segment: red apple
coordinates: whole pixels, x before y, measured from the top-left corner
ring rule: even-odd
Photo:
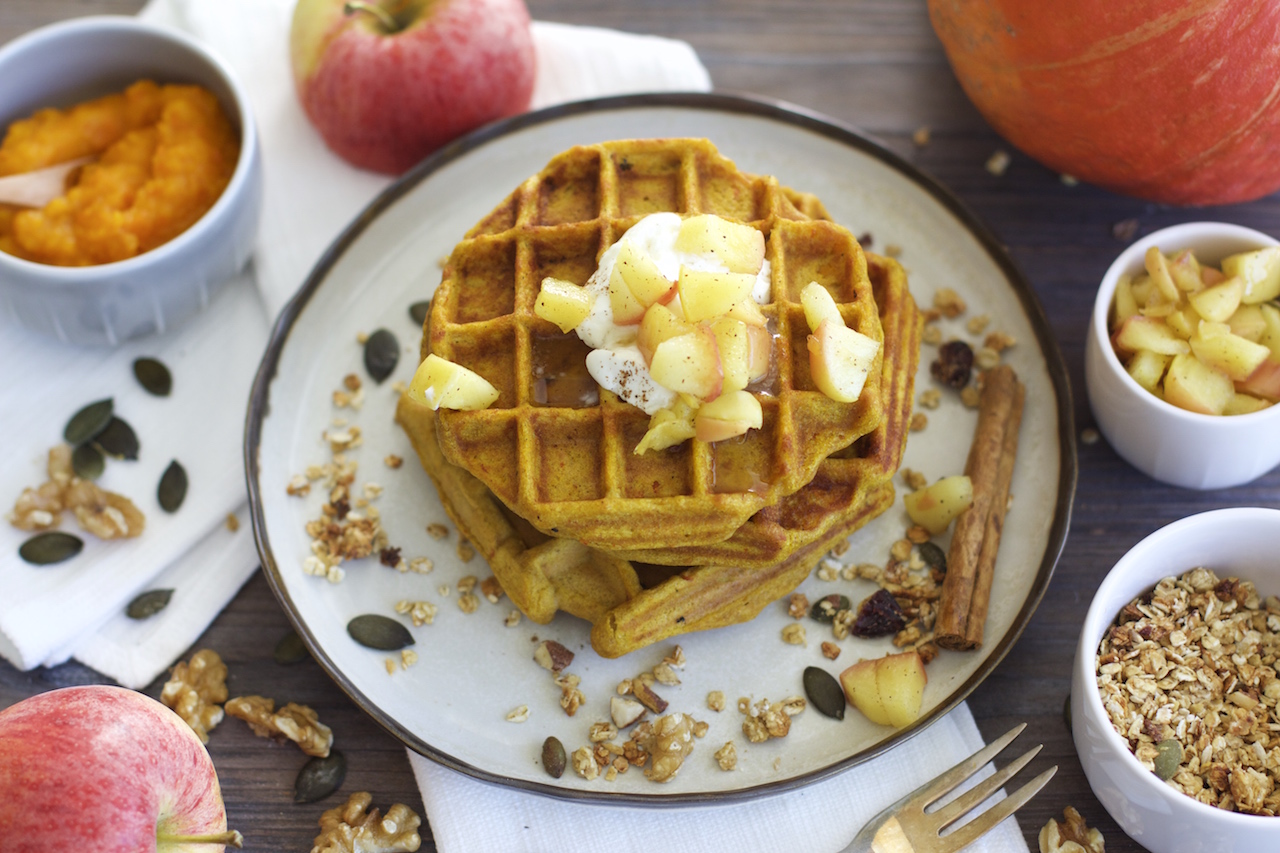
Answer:
[[[298,0],[291,24],[290,53],[297,94],[306,113],[332,151],[358,167],[397,175],[449,141],[492,120],[519,113],[528,107],[534,83],[535,59],[528,12],[523,0],[371,0],[366,3],[346,3],[342,0]]]
[[[240,833],[226,830],[226,818],[215,768],[203,745],[185,722],[166,706],[142,693],[113,686],[97,685],[61,689],[33,696],[0,712],[0,849],[14,853],[64,853],[68,851],[148,851],[212,853],[227,844],[240,847]]]

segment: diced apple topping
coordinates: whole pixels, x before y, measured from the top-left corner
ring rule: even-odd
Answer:
[[[653,260],[642,250],[633,243],[625,242],[622,246],[615,261],[614,274],[620,276],[638,302],[645,308],[656,303],[665,301],[674,294],[675,283],[667,279]]]
[[[842,672],[839,679],[848,701],[873,723],[901,728],[919,719],[927,676],[922,659],[917,652],[911,651],[875,659],[859,661]]]
[[[824,320],[808,339],[811,375],[819,390],[834,401],[845,403],[854,402],[859,398],[880,348],[879,342],[855,330],[847,328],[837,315]]]
[[[608,292],[614,325],[622,326],[636,325],[641,322],[646,310],[645,305],[640,302],[626,282],[621,270],[621,264],[615,264],[608,283]]]
[[[652,362],[653,352],[660,343],[670,338],[693,332],[695,327],[685,321],[667,306],[660,304],[654,304],[647,310],[641,323],[636,343],[647,363]]]
[[[714,333],[703,327],[698,327],[693,332],[664,340],[655,348],[649,368],[654,380],[661,385],[677,393],[690,395],[701,401],[711,401],[720,394],[723,383],[723,374]]]
[[[953,519],[970,506],[973,500],[972,482],[967,475],[955,475],[941,479],[930,485],[905,495],[904,504],[908,515],[912,522],[924,528],[932,535],[939,535],[945,531]]]
[[[537,316],[555,324],[565,333],[569,332],[585,319],[590,312],[593,299],[591,293],[583,287],[561,279],[546,277],[542,282],[539,294],[535,302],[534,311]]]
[[[697,439],[706,442],[715,442],[745,434],[749,429],[759,429],[764,421],[761,404],[755,396],[743,389],[723,394],[698,408],[694,420]]]
[[[1123,276],[1118,280],[1111,316],[1111,342],[1129,374],[1145,389],[1172,404],[1202,414],[1243,414],[1280,399],[1280,309],[1267,301],[1280,295],[1280,247],[1269,247],[1224,258],[1221,270],[1204,264],[1188,249],[1168,258],[1153,246],[1144,254],[1145,273],[1133,278]]]
[[[750,273],[708,272],[681,267],[678,282],[678,292],[686,321],[693,322],[708,320],[726,314],[739,302],[749,297],[757,277]]]
[[[1280,247],[1272,246],[1227,257],[1222,260],[1222,273],[1228,277],[1239,276],[1244,282],[1243,301],[1247,304],[1257,304],[1269,301],[1280,295]]]
[[[803,288],[800,294],[800,299],[810,331],[815,333],[823,321],[829,318],[833,318],[838,321],[840,325],[845,325],[836,303],[826,288],[816,282],[811,282]]]
[[[634,450],[635,454],[639,455],[651,450],[660,450],[677,445],[696,436],[697,431],[694,422],[694,408],[677,399],[670,407],[659,410],[651,417],[648,429]]]
[[[743,389],[750,383],[751,351],[751,342],[746,324],[739,320],[725,316],[715,320],[708,325],[715,337],[723,374],[722,394]]]
[[[463,366],[431,354],[418,367],[407,392],[410,399],[436,410],[440,408],[471,411],[487,408],[499,398],[499,391],[490,383],[478,374]]]
[[[676,239],[675,247],[678,251],[715,256],[733,273],[747,273],[754,276],[761,270],[765,256],[765,243],[763,233],[748,225],[736,223],[714,215],[705,214],[691,217],[683,221]]]

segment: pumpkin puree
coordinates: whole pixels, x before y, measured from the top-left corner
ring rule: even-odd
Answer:
[[[66,193],[39,210],[0,204],[0,250],[35,262],[67,266],[102,264],[127,259],[166,243],[196,222],[216,201],[232,177],[239,154],[239,139],[212,92],[192,85],[162,85],[143,79],[122,92],[82,103],[65,110],[45,109],[10,125],[0,148],[0,177],[30,171],[86,156],[99,158],[83,167]]]

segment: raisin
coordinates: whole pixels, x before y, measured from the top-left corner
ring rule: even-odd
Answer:
[[[381,550],[379,555],[380,563],[385,566],[392,568],[396,568],[399,564],[401,560],[401,548],[397,547],[388,547]]]
[[[930,366],[931,375],[940,382],[953,388],[962,389],[969,383],[974,357],[973,349],[963,340],[954,340],[941,345],[938,350],[938,357]]]
[[[850,632],[855,636],[866,638],[878,637],[897,633],[905,626],[906,620],[895,598],[886,590],[880,589],[860,603],[856,618]]]

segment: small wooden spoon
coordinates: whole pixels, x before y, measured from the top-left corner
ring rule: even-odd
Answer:
[[[83,157],[46,168],[0,178],[0,203],[39,208],[43,207],[55,198],[66,193],[65,181],[69,173],[75,169],[92,161],[93,157]]]

